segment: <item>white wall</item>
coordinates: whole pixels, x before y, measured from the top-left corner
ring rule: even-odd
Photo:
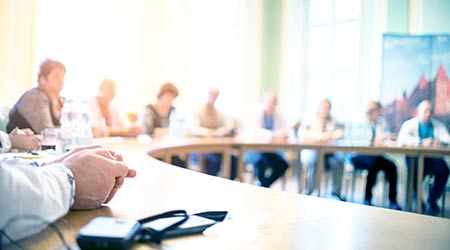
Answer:
[[[32,84],[33,75],[36,72],[33,70],[34,52],[34,31],[35,1],[31,0],[0,0],[0,102],[7,105],[14,104],[21,95],[23,91],[27,90]]]

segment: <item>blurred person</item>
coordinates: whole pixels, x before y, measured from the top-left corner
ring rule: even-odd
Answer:
[[[8,152],[12,149],[17,149],[21,151],[36,151],[40,149],[42,139],[40,135],[36,135],[29,129],[20,129],[16,128],[8,134],[3,131],[0,131],[0,153]]]
[[[398,136],[398,142],[400,146],[407,146],[430,147],[442,146],[450,144],[450,136],[445,124],[441,122],[433,117],[433,108],[432,103],[428,100],[424,100],[417,106],[417,116],[414,117],[404,122],[401,127]],[[440,209],[436,202],[443,195],[449,174],[449,168],[443,158],[433,157],[424,157],[424,176],[429,175],[434,176],[434,183],[429,193],[427,203],[425,208],[427,213],[434,215],[439,214]],[[413,163],[415,167],[412,171],[413,171],[414,180],[417,180],[417,157],[410,157],[406,157],[407,166]],[[414,190],[417,190],[417,182],[414,182]],[[416,201],[421,202],[422,197],[418,197]]]
[[[145,108],[142,116],[140,119],[144,127],[145,133],[150,136],[157,138],[163,137],[168,135],[168,129],[170,121],[170,117],[171,113],[175,111],[173,104],[174,99],[178,96],[179,92],[177,88],[174,84],[170,83],[166,83],[161,86],[159,91],[157,95],[157,102],[154,104],[148,104]],[[186,167],[186,162],[178,156],[172,156],[171,160],[171,164],[182,167]]]
[[[145,129],[145,133],[151,136],[157,137],[161,137],[167,135],[167,129],[169,126],[170,120],[170,116],[171,112],[175,110],[173,103],[174,99],[178,96],[179,92],[175,85],[171,83],[164,83],[161,87],[157,95],[157,102],[154,104],[148,104],[145,108],[144,112],[141,119]]]
[[[120,110],[114,101],[116,94],[116,88],[117,90],[116,82],[110,79],[104,79],[99,88],[99,91],[97,96],[91,100],[90,104],[91,112],[91,124],[94,137],[120,136],[129,137],[133,137],[142,133],[143,129],[142,125],[131,123],[126,114]]]
[[[288,128],[284,117],[276,110],[278,102],[277,96],[273,92],[269,92],[264,95],[263,108],[255,114],[257,116],[252,116],[250,120],[246,121],[246,132],[255,134],[257,138],[259,134],[263,137],[270,137],[271,141],[286,141],[289,136]],[[283,155],[283,152],[265,153],[254,151],[249,151],[245,156],[247,164],[253,164],[256,168],[259,181],[261,186],[265,187],[269,187],[279,178],[284,175],[289,166]],[[270,175],[266,173],[270,171]]]
[[[215,107],[215,103],[220,93],[219,88],[211,87],[208,93],[208,99],[206,103],[198,109],[195,113],[191,130],[192,135],[196,136],[211,137],[227,137],[234,136],[234,128],[232,122],[226,118],[225,114],[220,110]]]
[[[6,132],[6,125],[8,122],[8,117],[9,109],[2,105],[0,105],[1,112],[0,113],[0,124],[4,124],[5,126],[0,127],[0,153],[8,152],[12,149],[17,149],[23,151],[34,151],[39,150],[41,143],[41,139],[42,139],[39,135],[35,135],[32,130],[28,129],[29,128],[24,129],[14,128],[8,135]]]
[[[315,118],[305,120],[302,124],[299,133],[300,141],[308,143],[329,143],[334,141],[343,137],[343,130],[341,124],[331,116],[331,100],[325,99],[320,102]],[[342,201],[346,200],[341,194],[342,180],[344,168],[344,155],[340,152],[339,152],[325,154],[324,171],[331,171],[333,183],[332,188],[332,195]],[[314,187],[316,179],[317,181],[316,171],[318,160],[318,153],[314,150],[301,150],[301,164],[307,168],[308,183],[307,194],[312,194]]]
[[[63,216],[71,209],[75,210],[82,209],[94,209],[110,201],[118,190],[123,184],[125,178],[136,176],[136,171],[130,168],[124,163],[121,155],[117,153],[95,145],[91,145],[74,149],[54,161],[46,163],[38,167],[23,164],[19,165],[16,161],[10,162],[4,161],[0,162],[0,189],[3,193],[0,197],[0,235],[3,243],[8,243],[6,236],[15,241],[42,231],[46,226]]]
[[[209,94],[207,102],[203,105],[195,112],[190,133],[194,136],[207,137],[230,137],[234,136],[234,128],[231,122],[227,120],[223,112],[216,108],[215,104],[220,92],[218,88],[210,87],[208,94]],[[207,153],[204,155],[205,159],[205,169],[207,174],[212,175],[216,175],[219,173],[223,155],[215,153]],[[232,155],[231,164],[231,179],[236,178],[237,164],[237,158]],[[199,155],[194,155],[191,157],[195,160]]]
[[[9,107],[5,106],[0,103],[0,131],[8,132],[7,131],[7,126],[9,118],[8,117],[10,111]]]
[[[367,169],[368,171],[365,193],[364,204],[368,205],[372,205],[372,190],[375,184],[377,175],[379,171],[384,171],[389,183],[389,199],[390,203],[389,208],[397,210],[401,210],[397,203],[397,177],[398,177],[396,165],[391,161],[382,155],[356,155],[356,154],[351,157],[355,169]],[[380,146],[384,145],[384,141],[390,138],[391,136],[388,130],[386,121],[381,115],[381,105],[379,102],[371,101],[367,106],[365,123],[364,121],[363,124],[370,129],[370,133],[365,133],[371,138],[357,138],[360,139],[367,139],[371,146]]]
[[[21,129],[30,128],[35,134],[39,134],[46,128],[54,128],[60,126],[60,121],[61,111],[64,101],[60,94],[64,86],[64,78],[66,71],[64,64],[58,61],[47,59],[41,63],[38,75],[38,86],[24,93],[11,110],[9,114],[9,121],[7,127],[7,132],[9,133],[13,131],[16,127]]]

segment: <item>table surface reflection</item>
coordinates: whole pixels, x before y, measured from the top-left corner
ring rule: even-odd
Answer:
[[[207,175],[170,165],[148,156],[147,152],[156,147],[151,143],[140,143],[133,139],[127,139],[120,142],[109,143],[101,142],[107,147],[122,153],[127,164],[138,171],[135,179],[127,179],[123,187],[109,204],[101,208],[87,211],[71,211],[58,223],[70,245],[75,245],[75,240],[78,230],[91,219],[97,216],[110,216],[120,218],[138,219],[161,212],[176,209],[184,209],[191,213],[214,210],[225,210],[230,212],[230,228],[204,235],[186,237],[164,241],[161,247],[143,244],[136,244],[133,249],[450,249],[450,220],[416,214],[354,204],[268,189]],[[56,235],[47,230],[39,234],[23,241],[23,244],[31,249],[58,249],[61,244]]]

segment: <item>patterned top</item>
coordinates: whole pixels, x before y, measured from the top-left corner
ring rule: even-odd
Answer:
[[[153,132],[155,128],[165,128],[169,127],[170,113],[176,108],[172,107],[169,113],[167,116],[163,116],[158,113],[154,106],[150,104],[145,107],[145,109],[143,115],[141,119],[143,124],[144,124],[146,134],[151,135]]]
[[[11,110],[9,114],[9,122],[7,126],[7,131],[10,132],[16,127],[23,129],[24,128],[30,128],[34,133],[39,134],[46,128],[53,128],[61,125],[59,121],[64,100],[61,96],[57,101],[57,103],[53,104],[51,99],[43,89],[39,87],[36,87],[24,93],[19,100]]]

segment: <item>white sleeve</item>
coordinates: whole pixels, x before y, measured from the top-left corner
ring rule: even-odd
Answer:
[[[450,144],[450,135],[447,129],[447,128],[444,123],[437,121],[436,124],[436,128],[435,135],[436,139],[437,139],[442,142],[448,144]]]
[[[202,126],[201,127],[201,122],[202,118],[204,115],[204,106],[200,106],[202,107],[194,111],[191,122],[190,133],[194,136],[208,136],[210,131],[210,130]]]
[[[130,127],[131,125],[131,123],[127,116],[126,112],[124,112],[118,107],[114,101],[111,101],[109,105],[109,109],[111,114],[112,126],[126,127]]]
[[[258,109],[257,111],[249,110],[244,122],[243,137],[243,138],[247,140],[260,140],[269,141],[272,139],[273,135],[273,131],[264,128],[262,122],[263,118],[263,113],[262,109]]]
[[[2,131],[0,131],[0,153],[4,153],[9,151],[11,148],[11,142],[8,134]]]
[[[91,118],[90,116],[91,121],[91,125],[94,127],[101,126],[102,124],[102,117],[99,105],[97,99],[97,97],[95,97],[91,100],[90,104]]]
[[[416,120],[412,119],[406,121],[402,124],[398,134],[397,143],[398,141],[399,146],[418,146],[420,141],[420,139],[417,132],[414,131],[417,130],[414,124]]]
[[[274,130],[277,131],[283,131],[288,132],[289,128],[286,121],[285,117],[280,113],[275,113],[275,123]]]
[[[3,162],[0,165],[0,188],[2,194],[0,196],[0,229],[10,236],[14,241],[31,235],[37,233],[45,228],[49,222],[53,222],[67,213],[73,202],[73,198],[75,193],[75,185],[71,171],[60,164],[54,164],[38,168],[30,167],[21,167],[9,166]],[[3,238],[3,243],[9,242]]]

